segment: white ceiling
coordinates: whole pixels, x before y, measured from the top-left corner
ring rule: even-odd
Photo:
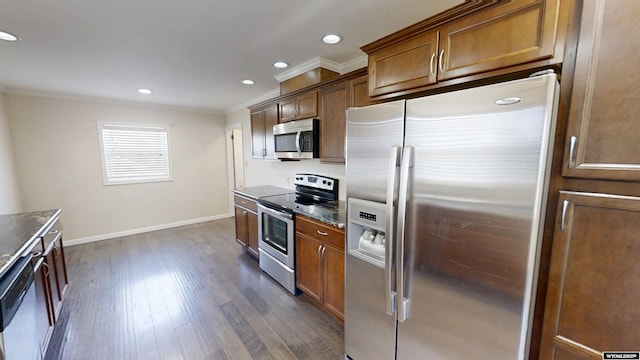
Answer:
[[[275,60],[286,60],[294,69],[311,60],[321,58],[344,65],[364,55],[360,47],[462,2],[462,0],[194,0],[62,0],[48,1],[26,0],[0,0],[0,29],[18,35],[23,40],[13,43],[0,41],[0,91],[123,100],[155,103],[221,113],[230,111],[273,96],[279,84],[275,77],[284,71],[271,66]],[[338,45],[325,45],[319,39],[327,33],[338,33],[344,38]],[[155,91],[152,95],[139,95],[136,89],[145,87]],[[247,78],[256,80],[255,86],[242,85],[240,81]]]

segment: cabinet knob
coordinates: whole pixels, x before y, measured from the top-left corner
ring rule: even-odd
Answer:
[[[328,234],[328,233],[320,231],[321,230],[317,230],[317,233],[322,236],[327,236]]]

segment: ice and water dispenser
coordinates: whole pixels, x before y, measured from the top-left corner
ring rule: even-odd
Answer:
[[[348,213],[347,238],[347,248],[349,254],[361,259],[381,268],[384,268],[386,255],[385,253],[386,243],[385,234],[386,212],[386,207],[385,203],[381,203],[353,198],[349,198],[347,203]]]

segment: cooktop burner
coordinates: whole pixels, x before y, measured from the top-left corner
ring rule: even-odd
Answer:
[[[338,180],[336,179],[310,174],[296,174],[295,179],[296,188],[294,192],[288,194],[271,196],[259,198],[258,202],[265,206],[279,211],[291,213],[295,210],[311,214],[319,212],[321,208],[328,209],[335,209],[338,205]]]

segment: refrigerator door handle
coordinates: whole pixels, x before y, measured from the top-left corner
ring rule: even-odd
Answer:
[[[413,147],[404,147],[402,155],[402,160],[400,172],[400,177],[398,201],[398,215],[397,238],[396,264],[397,312],[397,317],[398,321],[403,322],[408,318],[408,311],[409,299],[405,297],[404,261],[405,229],[405,223],[407,204],[407,198],[409,178],[409,173],[412,162]]]
[[[394,212],[395,208],[394,204],[396,183],[397,179],[397,173],[396,169],[399,165],[400,159],[400,146],[394,146],[390,148],[388,175],[389,183],[387,187],[386,206],[386,232],[385,251],[386,255],[385,270],[385,277],[386,311],[390,316],[395,312],[396,306],[396,293],[393,284],[393,275],[392,270],[395,265],[393,248],[394,250]]]

